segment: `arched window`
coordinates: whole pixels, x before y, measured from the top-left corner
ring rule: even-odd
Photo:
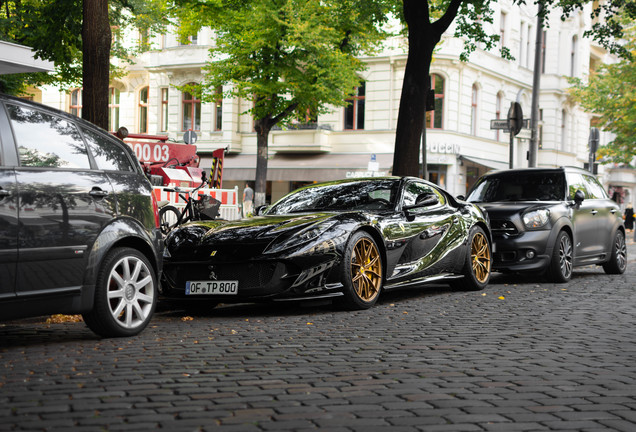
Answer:
[[[365,104],[366,82],[361,82],[359,87],[355,88],[353,96],[346,100],[347,104],[345,108],[344,117],[344,130],[364,130]]]
[[[201,117],[201,101],[198,96],[187,91],[182,93],[182,130],[185,131],[191,130],[196,131],[200,131]],[[196,83],[191,83],[188,85],[196,85]]]
[[[72,91],[71,90],[69,112],[74,115],[81,117],[82,113],[82,89],[76,89]]]
[[[149,87],[146,86],[140,90],[139,95],[139,133],[148,133],[148,107],[149,91]]]
[[[161,88],[161,121],[160,130],[163,132],[168,131],[168,121],[169,107],[168,102],[169,104],[168,88]]]
[[[434,91],[434,102],[435,110],[426,112],[426,127],[430,129],[443,129],[443,117],[444,95],[444,80],[442,76],[435,74],[431,75],[431,76],[431,87]]]
[[[473,84],[472,88],[471,99],[471,135],[477,135],[478,127],[478,88],[477,84]]]
[[[119,127],[120,91],[113,87],[109,87],[109,100],[108,104],[109,128],[110,131],[117,131]]]

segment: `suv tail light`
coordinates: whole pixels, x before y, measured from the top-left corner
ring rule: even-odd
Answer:
[[[151,193],[152,199],[152,204],[155,222],[155,227],[158,228],[160,227],[160,221],[159,210],[157,201],[156,197],[154,193]]]

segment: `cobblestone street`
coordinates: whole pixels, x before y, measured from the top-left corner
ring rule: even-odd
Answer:
[[[622,276],[607,276],[600,267],[577,268],[569,284],[551,284],[538,277],[496,275],[483,292],[463,292],[441,286],[385,294],[372,310],[355,312],[337,311],[329,305],[268,304],[224,306],[205,313],[161,310],[141,336],[127,339],[98,339],[81,323],[43,324],[41,319],[0,324],[0,430],[147,431],[162,429],[178,431],[298,431],[322,429],[332,431],[563,431],[636,430],[636,245],[630,242],[628,271]]]

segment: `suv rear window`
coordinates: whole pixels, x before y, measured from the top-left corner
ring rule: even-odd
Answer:
[[[468,196],[467,201],[472,202],[529,201],[550,201],[563,200],[565,192],[565,180],[562,172],[547,172],[526,172],[522,174],[518,172],[510,172],[483,177],[481,181],[475,185]]]
[[[131,163],[124,150],[115,143],[100,135],[86,128],[82,128],[82,131],[97,165],[97,168],[103,170],[128,171],[133,171]]]
[[[31,167],[45,167],[89,169],[90,164],[85,144],[76,126],[63,118],[30,108],[8,104],[7,106],[19,152],[20,166]]]

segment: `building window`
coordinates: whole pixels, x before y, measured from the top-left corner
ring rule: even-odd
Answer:
[[[168,96],[168,88],[161,88],[161,122],[160,127],[162,132],[168,131],[168,106],[169,108],[168,101],[169,101]]]
[[[564,108],[561,113],[561,149],[564,151],[568,151],[568,137],[567,112]]]
[[[527,34],[526,31],[527,25],[524,21],[523,23],[522,21],[520,31],[519,52],[518,57],[519,65],[520,67],[524,67],[525,52],[524,51],[526,47],[526,43],[525,39]]]
[[[148,133],[148,105],[149,87],[145,87],[140,90],[139,95],[139,133]]]
[[[190,37],[189,35],[186,41],[182,41],[180,40],[178,44],[179,46],[196,45],[198,44],[198,35],[191,35]]]
[[[109,100],[108,104],[109,128],[112,131],[116,131],[119,129],[120,97],[120,92],[117,88],[109,87]]]
[[[531,55],[532,56],[531,42],[533,31],[533,30],[532,26],[528,25],[527,31],[526,46],[526,53],[525,66],[529,68],[532,63]]]
[[[82,89],[76,89],[71,91],[70,104],[70,108],[69,112],[76,116],[81,117],[82,113]]]
[[[222,119],[223,101],[223,94],[222,87],[220,86],[215,89],[215,107],[214,111],[215,115],[215,120],[214,131],[222,131],[222,125],[223,117]]]
[[[497,94],[496,101],[496,109],[495,118],[497,119],[501,119],[501,114],[503,107],[503,102],[504,98],[502,93],[501,92]],[[495,140],[500,141],[502,136],[501,131],[500,129],[495,129]]]
[[[443,125],[444,88],[444,80],[441,75],[433,74],[431,77],[431,88],[434,89],[434,102],[435,110],[426,112],[426,127],[430,129],[442,129]]]
[[[364,130],[365,102],[366,83],[363,81],[354,91],[354,96],[346,100],[348,105],[345,108],[344,130]]]
[[[477,135],[478,125],[478,88],[477,84],[473,84],[472,88],[471,103],[471,135]]]
[[[541,47],[542,51],[541,55],[542,57],[542,72],[544,75],[546,71],[545,67],[546,61],[545,63],[546,57],[546,48],[547,50],[546,44],[546,40],[547,32],[543,30],[542,35]]]
[[[577,51],[578,49],[578,36],[575,35],[572,39],[571,53],[570,58],[570,76],[575,78],[576,74]]]
[[[183,117],[182,130],[185,131],[191,130],[196,131],[200,131],[201,115],[201,101],[198,96],[188,92],[183,92],[182,99],[182,109]],[[191,83],[188,85],[196,85],[196,83]]]
[[[506,35],[506,21],[507,15],[505,12],[501,12],[500,19],[500,27],[499,34],[500,38],[499,43],[499,48],[502,49],[505,47],[506,41],[505,39]]]

